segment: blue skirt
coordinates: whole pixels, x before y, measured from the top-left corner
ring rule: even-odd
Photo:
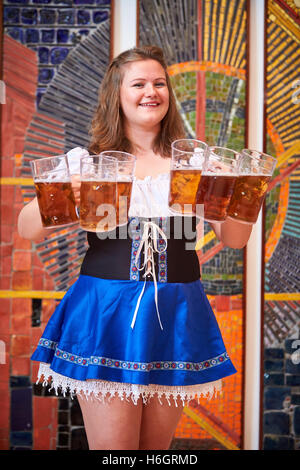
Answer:
[[[226,351],[216,319],[204,291],[200,280],[188,283],[157,283],[158,295],[158,302],[161,324],[159,323],[154,299],[155,290],[153,281],[147,281],[134,326],[131,328],[132,318],[143,286],[142,282],[127,280],[107,280],[80,274],[78,279],[67,292],[50,319],[31,359],[49,364],[51,370],[63,376],[82,381],[93,379],[134,384],[155,384],[173,386],[183,386],[213,382],[237,372]]]

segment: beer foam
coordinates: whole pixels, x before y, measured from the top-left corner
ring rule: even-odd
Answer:
[[[132,182],[132,177],[129,175],[118,175],[117,178],[117,182]]]
[[[229,171],[227,172],[216,172],[208,170],[202,172],[202,176],[214,176],[231,177],[237,177],[239,176],[238,173],[234,173]]]
[[[258,173],[251,171],[241,171],[239,174],[239,176],[247,176],[264,177],[269,177],[272,175],[269,173],[261,173],[263,172]],[[261,168],[260,169],[261,171]]]
[[[68,176],[54,175],[47,175],[47,176],[43,178],[43,177],[34,178],[34,182],[37,183],[70,183],[71,181],[69,177]]]
[[[202,168],[202,165],[204,161],[204,154],[200,155],[200,152],[196,152],[196,148],[195,151],[196,155],[194,154],[189,160],[190,165],[194,166],[192,167],[197,167]],[[200,150],[202,149],[197,149]]]
[[[103,183],[107,182],[112,183],[116,183],[116,181],[114,180],[105,178],[97,177],[97,175],[91,175],[93,176],[85,177],[81,177],[81,182],[92,182]]]

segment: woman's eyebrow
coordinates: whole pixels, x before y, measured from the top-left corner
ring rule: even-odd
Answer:
[[[131,80],[130,83],[131,83],[138,80],[143,81],[148,80],[145,78],[135,78]],[[158,80],[162,80],[166,81],[166,78],[164,77],[158,77],[154,79],[154,81]]]

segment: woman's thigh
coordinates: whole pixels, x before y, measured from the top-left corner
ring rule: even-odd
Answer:
[[[137,450],[139,446],[140,430],[142,410],[142,402],[140,398],[136,406],[130,401],[122,400],[118,397],[114,397],[104,403],[94,398],[87,399],[77,395],[81,409],[90,450]]]
[[[156,396],[150,399],[149,403],[143,406],[141,425],[139,450],[165,450],[169,449],[172,439],[183,410],[183,406],[180,402],[176,405],[173,399],[169,400],[171,404],[169,404],[165,398],[161,398],[161,404]]]

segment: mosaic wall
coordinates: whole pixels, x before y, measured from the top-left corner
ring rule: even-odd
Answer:
[[[62,293],[75,281],[86,246],[82,231],[58,231],[46,241],[36,245],[22,239],[15,233],[18,211],[33,195],[32,186],[25,182],[29,175],[29,159],[65,152],[76,145],[87,146],[87,130],[97,98],[98,86],[109,59],[110,47],[110,0],[4,0],[3,14],[4,34],[4,79],[7,86],[7,103],[2,109],[2,135],[9,136],[1,142],[1,215],[5,223],[1,223],[1,278],[0,339],[6,346],[5,363],[0,366],[0,399],[3,406],[0,418],[0,449],[86,449],[87,445],[81,414],[76,400],[54,395],[35,384],[37,368],[29,358]],[[278,169],[266,206],[266,242],[264,344],[265,348],[264,425],[263,448],[299,448],[300,373],[295,344],[300,348],[297,258],[299,251],[299,224],[297,214],[299,207],[299,105],[291,100],[300,96],[291,87],[299,69],[299,11],[292,0],[269,0],[268,35],[268,82],[267,151],[278,156]],[[225,145],[238,149],[243,148],[245,135],[246,0],[140,0],[140,43],[155,43],[164,48],[169,64],[169,71],[187,133],[213,144]],[[184,449],[240,449],[242,442],[243,319],[242,299],[243,263],[242,251],[227,249],[216,238],[206,223],[198,248],[204,286],[221,328],[224,340],[239,373],[226,380],[221,398],[193,403],[185,409],[171,448]]]
[[[163,48],[169,67],[169,71],[176,96],[178,106],[184,121],[187,135],[205,141],[211,145],[227,146],[239,150],[245,147],[245,128],[246,0],[183,0],[179,2],[174,0],[140,0],[140,44],[156,44]],[[242,305],[243,283],[243,251],[223,247],[222,243],[217,241],[209,225],[205,222],[202,237],[197,245],[202,274],[202,281],[218,320],[227,346],[239,373],[225,381],[222,397],[214,399],[208,403],[204,400],[185,408],[183,416],[177,430],[173,444],[174,448],[224,449],[237,448],[241,446],[243,354],[243,312]]]
[[[36,51],[38,59],[38,75],[37,104],[46,91],[57,70],[59,65],[63,63],[72,49],[89,35],[96,30],[98,26],[109,18],[110,10],[110,0],[4,0],[4,10],[3,14],[4,30],[10,37]]]
[[[76,146],[86,146],[88,141],[87,129],[97,102],[98,89],[110,56],[110,22],[111,0],[5,0],[3,8],[3,79],[6,85],[6,102],[2,107],[1,147],[1,213],[0,346],[5,345],[4,359],[0,357],[0,398],[3,405],[0,416],[0,449],[31,449],[35,450],[76,449],[87,447],[81,414],[77,401],[73,401],[68,397],[53,396],[52,392],[45,392],[35,383],[37,375],[37,364],[30,362],[30,357],[47,322],[65,291],[77,278],[80,264],[86,249],[86,238],[84,232],[79,230],[59,230],[38,245],[18,237],[16,223],[19,211],[34,195],[30,177],[29,160],[40,157],[60,154]]]
[[[274,181],[266,201],[265,247],[264,344],[263,426],[262,447],[265,449],[300,450],[300,312],[299,277],[300,235],[299,215],[300,203],[300,131],[299,127],[300,117],[300,58],[299,54],[300,40],[300,8],[296,6],[296,2],[268,0],[267,29],[267,73],[266,80],[267,102],[267,152],[277,156],[278,162]]]

